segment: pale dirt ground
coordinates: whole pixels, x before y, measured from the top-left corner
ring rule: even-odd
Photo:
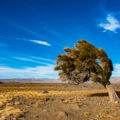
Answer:
[[[6,84],[0,84],[0,120],[120,120],[120,104],[113,104],[109,103],[109,98],[106,90],[101,85],[93,84],[69,85],[71,84],[42,84],[38,83],[34,84],[35,83],[27,84],[29,83],[24,84],[18,83],[8,83]],[[115,83],[114,87],[118,92],[119,97],[120,95],[120,85]]]

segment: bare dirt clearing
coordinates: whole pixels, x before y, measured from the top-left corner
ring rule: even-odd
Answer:
[[[120,120],[120,104],[110,104],[109,102],[109,98],[107,92],[101,85],[91,84],[72,85],[66,84],[53,84],[33,83],[29,84],[29,83],[24,84],[22,83],[8,83],[4,84],[0,84],[0,120],[7,120],[12,119],[10,120],[17,118],[17,120]],[[120,85],[115,84],[114,87],[118,92],[118,93],[120,97]]]

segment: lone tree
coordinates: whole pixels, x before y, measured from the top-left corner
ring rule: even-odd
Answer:
[[[109,80],[111,75],[112,75],[113,67],[112,62],[108,57],[106,53],[103,49],[99,49],[94,46],[86,41],[87,40],[79,40],[77,45],[76,43],[75,45],[72,49],[67,47],[63,50],[67,53],[62,55],[58,54],[58,58],[56,61],[57,66],[53,69],[61,71],[59,73],[61,80],[71,82],[69,83],[74,83],[79,84],[83,82],[85,82],[91,79],[94,82],[102,84],[107,90],[109,94],[110,100],[112,102],[119,101],[119,98],[116,93]]]

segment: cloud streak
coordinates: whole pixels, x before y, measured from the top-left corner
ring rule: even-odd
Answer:
[[[31,58],[38,60],[44,60],[42,61],[52,62],[53,64],[54,61],[50,59],[43,58],[34,56],[31,56]]]
[[[13,57],[14,59],[23,61],[36,63],[41,64],[47,65],[51,65],[51,64],[43,62],[42,62],[35,60],[27,58],[21,57]]]
[[[7,23],[20,29],[25,31],[26,32],[27,32],[34,35],[34,36],[39,37],[46,40],[47,38],[44,36],[32,30],[28,29],[28,28],[21,25],[13,21],[7,20],[9,19],[0,18],[0,20]]]
[[[37,40],[30,39],[22,38],[15,38],[18,40],[23,40],[28,41],[39,44],[39,45],[52,46],[51,44],[45,41]]]
[[[32,67],[27,67],[23,69],[18,69],[9,67],[1,66],[0,67],[0,78],[4,78],[2,79],[9,78],[58,78],[57,72],[53,70],[54,66],[55,65],[50,65],[46,66],[42,66]]]
[[[40,44],[41,45],[50,46],[52,45],[47,42],[38,40],[28,40],[34,43]]]
[[[120,28],[120,23],[115,17],[110,14],[108,14],[106,18],[106,22],[101,23],[100,22],[99,27],[101,27],[105,30],[102,32],[111,31],[115,33],[116,33],[116,30]]]
[[[44,36],[38,33],[27,28],[12,21],[1,18],[0,19],[1,20],[7,23],[20,29],[25,31],[26,32],[27,32],[34,35],[35,36],[45,40],[46,40],[48,39]],[[32,42],[43,45],[50,46],[51,46],[51,44],[45,41],[37,40],[29,40]],[[24,38],[20,38],[22,39],[23,40],[27,40]],[[21,39],[19,38],[17,38],[15,39]]]

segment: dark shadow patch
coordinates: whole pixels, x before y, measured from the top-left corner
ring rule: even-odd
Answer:
[[[89,97],[104,97],[108,96],[108,95],[107,91],[106,93],[97,93],[89,95]],[[120,99],[120,91],[116,91],[116,92]]]

